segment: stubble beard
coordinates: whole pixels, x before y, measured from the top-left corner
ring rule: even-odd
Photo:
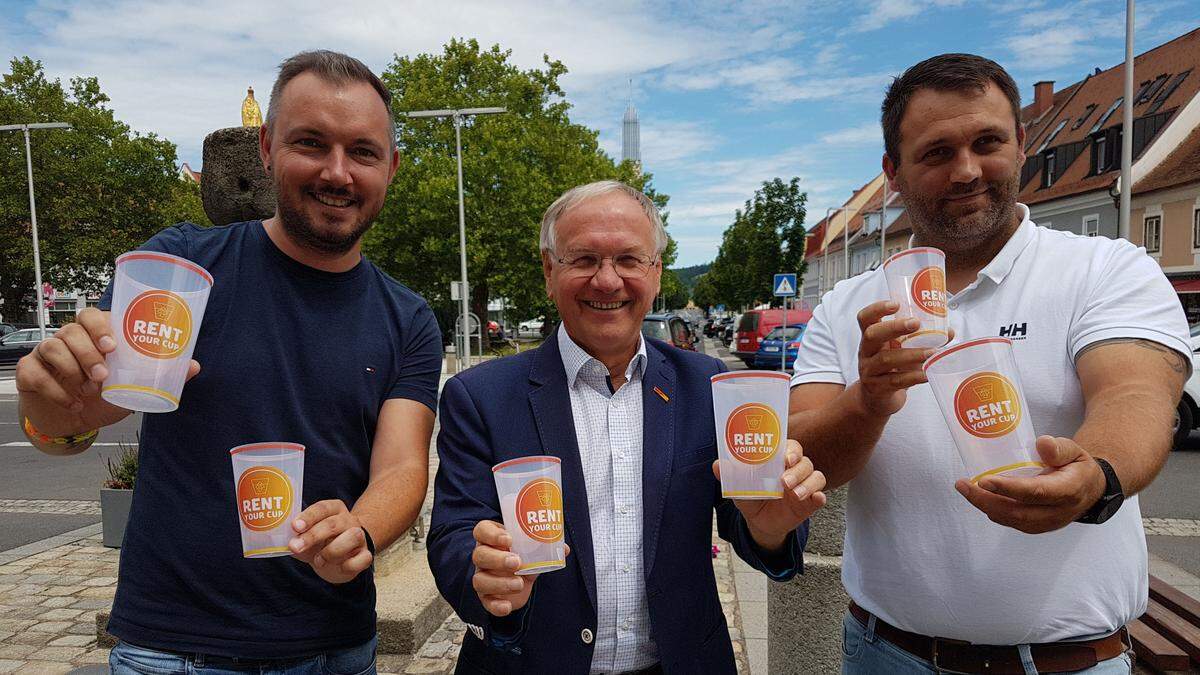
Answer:
[[[283,198],[284,193],[276,183],[277,204],[281,225],[288,237],[299,246],[321,254],[330,255],[341,255],[351,251],[372,225],[379,211],[357,221],[352,229],[344,234],[330,228],[319,228],[301,208],[289,198]],[[330,190],[325,190],[326,194],[335,192]],[[348,190],[344,195],[350,197]],[[301,193],[308,192],[306,187]]]
[[[1019,173],[1015,173],[1009,179],[988,183],[987,191],[988,203],[983,209],[959,216],[952,216],[939,204],[940,197],[930,198],[920,195],[903,194],[906,207],[910,212],[913,230],[921,244],[936,247],[950,254],[969,257],[974,253],[992,250],[998,238],[1004,238],[1015,223],[1016,205],[1016,196],[1019,190]],[[978,189],[960,191],[966,195]]]

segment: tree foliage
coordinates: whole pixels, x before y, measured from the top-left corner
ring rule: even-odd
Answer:
[[[734,221],[724,232],[719,252],[709,271],[698,279],[692,296],[698,306],[725,304],[730,308],[749,307],[773,300],[772,282],[774,273],[787,272],[804,273],[805,220],[807,195],[799,189],[799,178],[793,177],[787,184],[777,177],[765,182],[735,215]]]
[[[60,80],[47,78],[41,62],[26,58],[14,58],[0,82],[0,123],[68,122],[72,130],[33,130],[30,138],[43,279],[60,288],[77,288],[93,292],[101,290],[111,272],[116,256],[140,244],[161,228],[184,219],[207,225],[200,203],[198,186],[178,180],[175,144],[151,134],[140,135],[115,118],[96,77],[75,77],[65,87]],[[4,302],[0,311],[13,318],[30,307],[24,303],[35,286],[25,152],[22,132],[0,132],[0,296]]]
[[[597,180],[614,178],[642,190],[664,209],[669,198],[653,189],[650,175],[640,175],[631,164],[617,164],[599,148],[596,132],[573,122],[559,80],[568,70],[561,62],[545,57],[542,67],[523,71],[509,61],[511,52],[496,46],[482,50],[475,40],[451,40],[440,53],[395,58],[381,77],[394,95],[393,107],[397,115],[400,165],[382,214],[364,242],[369,257],[391,274],[423,295],[441,318],[443,330],[450,328],[458,305],[450,300],[449,283],[460,276],[454,124],[448,119],[409,119],[400,114],[409,111],[501,106],[509,112],[464,119],[461,134],[467,251],[472,312],[484,318],[488,299],[506,298],[510,323],[544,314],[550,320],[556,315],[545,293],[538,242],[542,212],[566,189]],[[673,241],[664,256],[664,266],[674,262]],[[664,272],[664,291],[670,282]]]

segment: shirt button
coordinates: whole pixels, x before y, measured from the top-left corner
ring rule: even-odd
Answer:
[[[629,509],[627,505],[621,505],[619,508],[619,513],[624,514],[622,515],[627,514]]]
[[[630,572],[631,568],[631,567],[628,563],[623,566],[623,572],[627,572],[626,573]]]
[[[586,628],[581,631],[581,639],[584,644],[592,644],[594,637],[592,630]]]

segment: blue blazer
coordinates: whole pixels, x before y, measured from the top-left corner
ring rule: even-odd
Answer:
[[[440,402],[439,464],[427,555],[439,590],[468,627],[457,664],[458,673],[588,673],[597,623],[595,570],[592,538],[584,478],[575,432],[566,376],[555,334],[540,347],[524,354],[484,363],[447,381]],[[786,580],[800,572],[808,522],[791,534],[783,552],[761,557],[735,504],[722,498],[710,466],[717,456],[709,376],[726,369],[718,360],[647,338],[647,360],[643,380],[643,540],[645,583],[652,635],[665,673],[736,673],[734,655],[715,582],[711,553],[712,520],[715,507],[719,533],[744,561],[776,580]],[[511,458],[545,454],[561,458],[566,542],[571,548],[565,569],[539,575],[526,606],[504,619],[492,616],[483,607],[472,586],[473,529],[480,520],[502,521],[491,466]]]

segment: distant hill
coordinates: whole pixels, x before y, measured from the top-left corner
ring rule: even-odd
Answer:
[[[679,279],[689,291],[693,290],[698,277],[708,272],[711,267],[711,263],[705,263],[688,267],[672,269]]]

